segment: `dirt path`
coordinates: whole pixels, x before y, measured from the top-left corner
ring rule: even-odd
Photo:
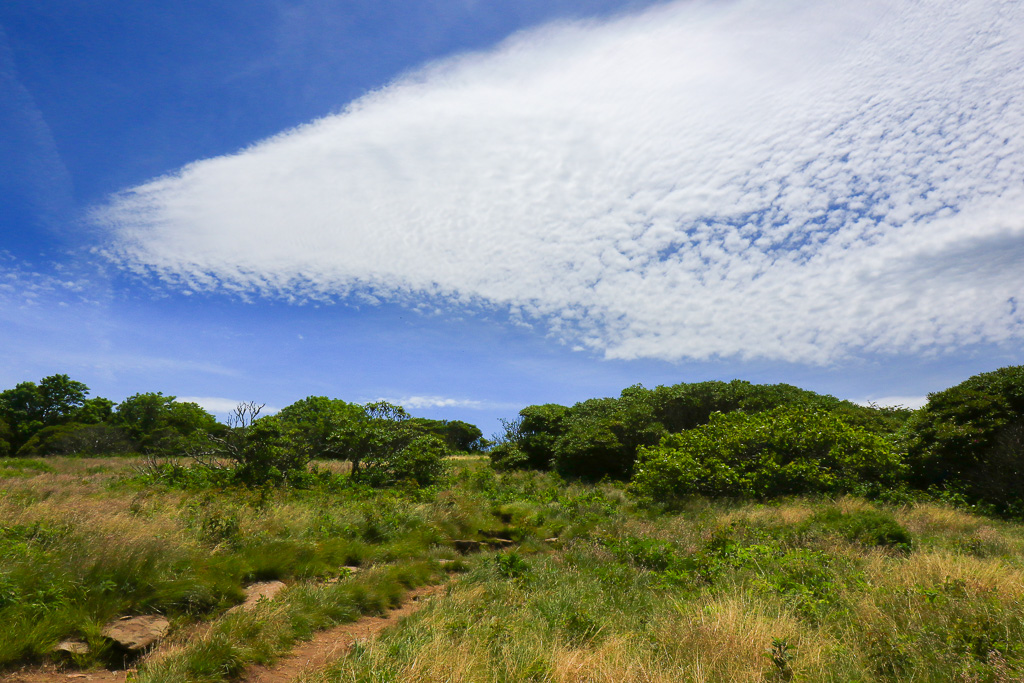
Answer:
[[[289,655],[281,659],[272,667],[251,667],[242,678],[242,683],[290,683],[305,669],[321,668],[345,654],[354,642],[372,637],[388,626],[395,624],[398,620],[419,610],[426,602],[427,598],[443,590],[445,583],[413,589],[406,594],[401,605],[382,616],[370,616],[315,634],[312,640],[302,643]],[[76,683],[80,681],[94,683],[125,683],[127,671],[92,670],[88,671],[62,671],[52,666],[45,666],[4,673],[0,673],[0,683]]]
[[[272,667],[251,667],[242,678],[242,683],[291,683],[302,671],[320,669],[344,655],[355,642],[373,637],[381,631],[404,617],[411,615],[425,605],[427,598],[443,590],[444,584],[416,588],[407,594],[402,605],[383,616],[364,617],[354,622],[319,632],[309,641],[301,644],[288,656],[280,660]]]
[[[127,671],[116,671],[100,670],[80,672],[60,671],[54,668],[47,667],[37,668],[0,674],[0,683],[75,683],[79,681],[97,683],[125,683]]]

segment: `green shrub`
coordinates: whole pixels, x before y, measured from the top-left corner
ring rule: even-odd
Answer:
[[[363,460],[364,468],[360,476],[360,481],[375,487],[389,486],[401,483],[410,483],[419,486],[429,486],[439,481],[446,471],[445,462],[448,452],[445,443],[436,436],[428,435],[416,437],[404,447],[396,451],[382,451],[374,456]]]
[[[653,502],[671,503],[693,494],[717,496],[766,498],[772,496],[811,493],[837,493],[861,488],[865,482],[886,486],[895,483],[903,473],[900,458],[883,439],[864,430],[852,427],[829,413],[794,407],[782,407],[751,415],[739,412],[713,415],[709,424],[664,438],[658,447],[640,448],[636,469],[630,489],[635,496]]]
[[[836,508],[830,508],[811,519],[809,526],[820,526],[834,530],[848,540],[866,547],[888,547],[908,553],[913,547],[913,539],[910,533],[905,529],[888,513],[878,510],[870,509],[844,513]]]
[[[1014,366],[976,375],[947,390],[929,395],[929,402],[908,422],[905,432],[908,462],[912,483],[922,488],[937,487],[964,493],[970,501],[988,503],[1003,511],[1024,512],[1024,427],[1024,366]]]
[[[18,451],[18,456],[79,455],[106,455],[128,453],[134,451],[134,444],[124,429],[108,424],[90,424],[71,423],[46,427],[35,433]]]

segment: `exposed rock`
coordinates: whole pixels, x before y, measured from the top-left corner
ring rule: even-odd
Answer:
[[[127,616],[107,624],[102,631],[103,636],[112,640],[128,651],[137,652],[146,649],[164,637],[170,626],[169,621],[161,615],[144,615],[142,616]]]
[[[229,613],[239,610],[248,610],[253,608],[262,600],[272,600],[287,585],[280,581],[257,582],[250,585],[245,588],[246,597],[244,602],[231,608]]]
[[[506,548],[516,544],[511,539],[495,538],[487,542],[490,547],[495,548]]]
[[[75,639],[68,639],[61,642],[54,647],[52,651],[73,655],[83,655],[87,654],[91,651],[89,645],[83,641]]]

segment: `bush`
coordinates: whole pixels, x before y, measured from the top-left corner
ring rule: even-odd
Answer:
[[[359,480],[377,488],[406,482],[421,486],[429,486],[439,481],[445,472],[445,458],[449,454],[444,441],[434,436],[421,436],[414,439],[400,450],[364,460],[364,469]]]
[[[833,413],[850,425],[875,434],[888,436],[900,428],[910,414],[909,410],[861,406],[785,384],[757,385],[741,380],[728,382],[714,381],[647,388],[637,385],[624,389],[618,398],[591,399],[568,407],[552,404],[529,406],[520,411],[518,420],[508,423],[501,443],[513,443],[517,449],[504,449],[492,457],[497,465],[505,467],[555,468],[561,475],[590,479],[606,477],[628,478],[632,472],[638,448],[656,445],[663,436],[706,424],[716,412],[743,412],[749,414],[786,406]]]
[[[889,514],[878,510],[870,509],[844,513],[834,507],[815,515],[808,525],[833,529],[847,540],[868,547],[886,547],[909,553],[913,546],[913,539],[910,533]]]
[[[79,455],[104,455],[128,453],[134,451],[134,444],[124,429],[108,424],[88,424],[70,423],[62,425],[46,427],[35,433],[18,451],[18,456]]]
[[[1024,426],[1024,366],[1012,366],[974,376],[950,389],[929,395],[929,402],[908,423],[904,433],[912,483],[922,488],[935,487],[962,492],[972,501],[988,503],[1003,511],[1024,511]]]
[[[763,498],[780,495],[845,492],[863,488],[864,483],[887,486],[897,483],[903,468],[900,458],[881,437],[851,426],[829,413],[796,407],[781,407],[770,411],[749,415],[744,413],[714,414],[707,425],[665,437],[659,446],[639,449],[636,471],[629,490],[638,497],[654,502],[672,502],[693,494]]]

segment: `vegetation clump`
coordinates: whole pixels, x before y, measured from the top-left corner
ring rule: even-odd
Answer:
[[[889,488],[897,483],[902,473],[901,459],[882,438],[861,428],[852,427],[830,413],[798,407],[781,407],[749,415],[741,412],[712,414],[709,424],[664,437],[659,446],[641,448],[630,489],[640,498],[668,504],[693,496],[766,498],[788,495],[819,493],[834,494],[858,490],[865,481]]]
[[[927,405],[912,417],[904,432],[911,482],[921,488],[931,487],[964,495],[969,501],[987,504],[1002,512],[1024,514],[1024,381],[1024,366],[1014,366],[976,375],[953,387],[930,395]]]

